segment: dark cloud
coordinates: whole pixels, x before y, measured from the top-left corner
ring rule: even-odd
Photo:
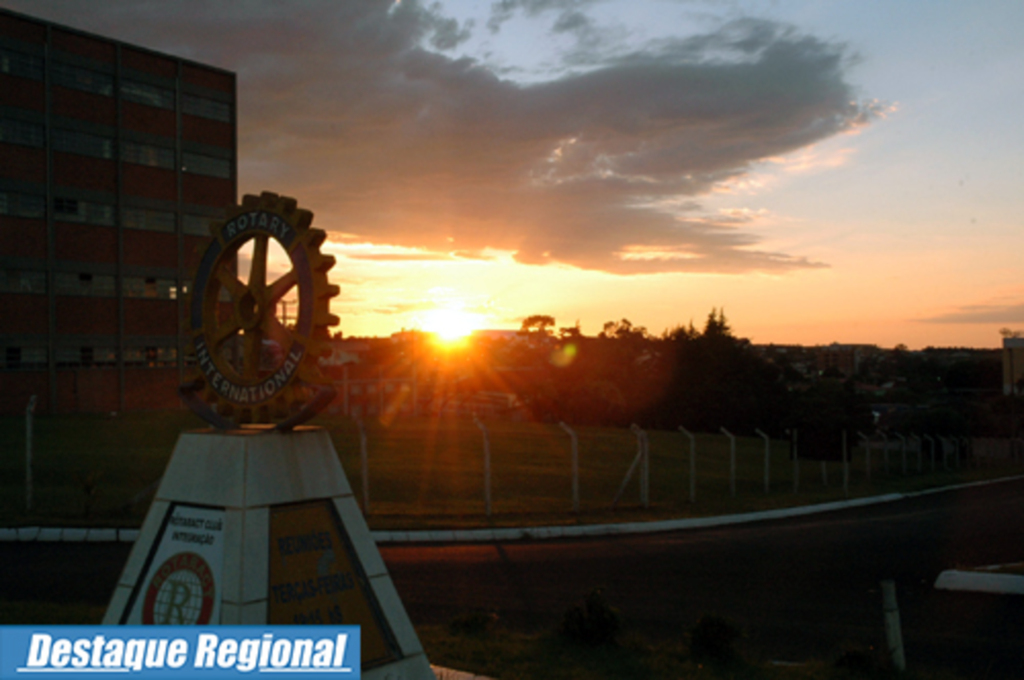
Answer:
[[[953,312],[923,319],[923,321],[935,323],[962,324],[984,323],[1017,324],[1024,323],[1024,303],[997,305],[971,305],[963,306]]]
[[[585,71],[530,85],[508,81],[471,59],[453,58],[427,48],[448,49],[463,41],[471,28],[446,19],[437,7],[417,3],[309,1],[303,3],[109,0],[83,13],[79,2],[0,0],[11,8],[238,71],[242,190],[288,192],[317,212],[317,225],[371,241],[447,253],[479,253],[488,248],[514,251],[519,262],[563,264],[618,273],[783,271],[820,265],[800,256],[759,250],[755,222],[701,214],[693,202],[725,182],[743,177],[757,161],[808,146],[871,120],[873,108],[858,104],[843,75],[848,56],[842,47],[767,21],[737,20],[704,35],[661,43],[591,63]],[[556,8],[563,30],[591,31],[584,1],[505,0],[496,4],[494,17]]]
[[[531,17],[550,12],[558,13],[554,30],[559,31],[559,25],[566,26],[570,24],[579,25],[581,21],[590,22],[579,10],[602,0],[499,0],[491,4],[491,14],[487,23],[488,28],[493,32],[498,32],[503,24],[520,12]]]

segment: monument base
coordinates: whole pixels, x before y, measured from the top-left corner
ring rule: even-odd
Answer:
[[[163,625],[312,624],[361,626],[363,677],[371,680],[387,678],[434,679],[432,671],[357,504],[326,430],[316,427],[301,427],[286,434],[257,426],[231,431],[207,431],[182,433],[106,612],[104,624],[159,624]]]

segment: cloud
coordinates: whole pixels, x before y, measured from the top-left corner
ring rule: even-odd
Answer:
[[[802,256],[758,249],[756,217],[739,224],[716,213],[694,214],[701,196],[744,181],[756,162],[788,154],[864,124],[877,114],[872,104],[858,104],[843,75],[850,57],[842,47],[773,22],[750,19],[732,21],[702,35],[663,41],[616,55],[589,53],[587,70],[528,85],[505,79],[475,60],[438,53],[462,42],[474,27],[445,19],[436,5],[425,6],[412,0],[369,2],[308,1],[296,4],[253,0],[242,5],[191,0],[176,2],[109,0],[82,12],[80,3],[55,0],[0,0],[10,8],[234,70],[239,74],[240,167],[242,192],[271,190],[292,195],[317,214],[316,226],[371,242],[439,253],[509,251],[522,263],[566,265],[621,274],[668,272],[780,272],[822,265]],[[586,34],[595,30],[584,1],[507,0],[497,4],[492,19],[517,11],[557,11],[556,28]]]
[[[955,311],[922,319],[922,321],[932,323],[959,324],[991,323],[1012,324],[1024,324],[1024,303],[1010,304],[966,305],[960,307]]]
[[[519,12],[532,17],[549,12],[557,12],[559,16],[556,20],[554,28],[556,32],[563,30],[569,30],[577,28],[584,24],[589,23],[589,19],[580,11],[588,5],[596,4],[602,0],[498,0],[491,5],[491,13],[487,23],[488,28],[494,33],[500,32],[501,26]]]

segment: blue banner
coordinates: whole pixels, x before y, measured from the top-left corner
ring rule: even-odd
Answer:
[[[212,680],[267,673],[283,677],[328,673],[341,674],[347,680],[360,678],[360,630],[359,626],[56,626],[0,626],[0,680],[19,678],[65,678],[75,675],[86,675],[92,678],[200,678]]]

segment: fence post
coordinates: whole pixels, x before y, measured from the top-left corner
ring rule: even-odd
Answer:
[[[614,510],[618,502],[621,498],[633,474],[638,466],[642,466],[642,461],[644,457],[643,441],[637,433],[638,445],[638,451],[620,485],[610,507]],[[635,434],[640,431],[638,426],[634,424],[630,428]],[[643,481],[641,478],[641,501],[643,497]]]
[[[640,499],[644,508],[649,507],[649,474],[650,470],[649,453],[649,443],[646,432],[634,423],[630,428],[634,433],[637,438],[638,453],[638,457],[640,461]]]
[[[579,513],[580,500],[579,487],[578,445],[578,439],[575,431],[564,422],[560,422],[559,425],[571,438],[571,464],[573,513]]]
[[[949,453],[947,450],[948,439],[940,436],[938,439],[939,443],[941,446],[943,462],[943,469],[947,471],[949,470],[949,460],[948,462]],[[1012,458],[1012,447],[1011,449],[1011,460]]]
[[[369,516],[370,512],[369,478],[368,469],[368,456],[367,437],[362,418],[358,417],[355,420],[358,429],[360,444],[361,476],[363,503],[363,509],[364,515]]]
[[[902,472],[903,476],[907,476],[907,446],[906,437],[901,434],[897,433],[893,435],[900,439],[901,443],[901,450]]]
[[[736,474],[736,453],[735,436],[722,426],[719,430],[729,438],[730,442],[730,490],[731,496],[736,497],[736,482],[735,478]]]
[[[491,485],[491,461],[488,430],[482,421],[474,414],[474,421],[483,434],[484,464],[484,495],[486,516],[491,518],[492,510]]]
[[[685,428],[681,426],[678,429],[689,438],[690,443],[689,460],[689,496],[691,504],[695,502],[695,496],[696,486],[695,477],[696,473],[695,452],[695,436]]]
[[[650,454],[649,437],[647,431],[642,431],[643,447],[643,490],[644,496],[643,503],[645,508],[649,507],[650,499]]]
[[[883,597],[883,611],[888,650],[894,667],[899,671],[904,671],[906,666],[901,631],[899,611],[896,596],[895,584],[893,580],[883,580],[881,584]]]
[[[32,395],[29,399],[26,408],[25,415],[26,437],[26,470],[25,485],[26,511],[31,511],[33,503],[33,479],[32,475],[33,457],[33,417],[37,399],[36,395]]]
[[[842,462],[843,484],[844,494],[847,498],[849,495],[849,477],[850,468],[848,452],[847,435],[845,428],[842,432]]]
[[[884,471],[887,478],[890,474],[890,464],[888,444],[888,439],[887,435],[883,432],[878,432],[882,438],[883,442],[883,453]]]
[[[869,437],[858,431],[857,434],[860,439],[864,442],[866,469],[866,480],[870,483],[871,475],[871,452],[872,444]]]
[[[793,493],[797,494],[799,490],[799,474],[800,470],[798,454],[798,429],[794,428],[792,431],[791,446],[791,451],[793,462]]]
[[[924,435],[923,439],[927,440],[930,446],[931,470],[934,473],[936,470],[935,442],[935,439],[930,435]]]
[[[765,441],[764,464],[764,490],[766,494],[770,492],[770,440],[769,436],[759,429],[755,427],[755,433],[762,437]]]

